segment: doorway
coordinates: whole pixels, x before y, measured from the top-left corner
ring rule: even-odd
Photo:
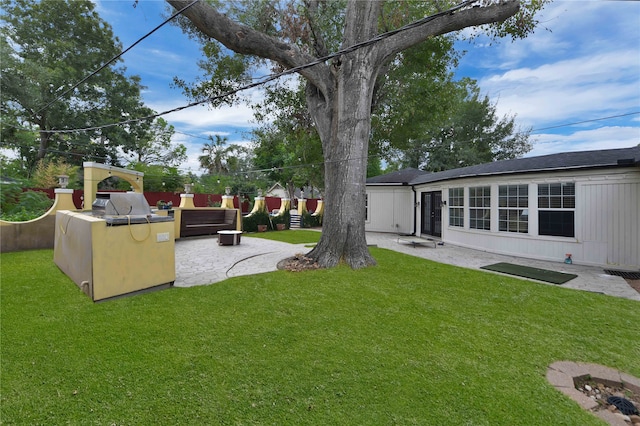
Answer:
[[[442,191],[421,192],[421,207],[422,205],[421,216],[422,220],[421,227],[421,234],[440,238],[442,235],[442,212],[441,207],[442,195]]]

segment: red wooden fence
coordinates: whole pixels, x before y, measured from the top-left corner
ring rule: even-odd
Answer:
[[[179,193],[167,192],[143,192],[147,201],[151,206],[155,206],[160,199],[166,202],[172,201],[173,206],[179,206],[181,199]],[[218,205],[222,200],[222,195],[218,194],[200,194],[194,194],[194,205],[197,207],[204,207]],[[268,212],[279,209],[281,204],[281,199],[278,197],[265,197]],[[73,201],[77,209],[82,209],[84,191],[76,189],[73,193]],[[54,189],[29,188],[24,190],[38,191],[46,193],[50,199],[55,199]],[[306,206],[308,211],[314,212],[317,206],[318,199],[306,199]],[[249,201],[244,201],[242,207],[242,213],[249,213]],[[234,207],[238,209],[238,197],[234,195]],[[296,208],[296,200],[293,200],[291,208]],[[103,191],[106,192],[125,192],[123,191]]]

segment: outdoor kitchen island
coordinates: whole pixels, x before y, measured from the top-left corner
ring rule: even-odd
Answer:
[[[105,300],[138,292],[169,287],[175,280],[175,258],[174,225],[172,217],[153,215],[142,194],[115,193],[97,199],[93,210],[87,212],[57,211],[56,216],[54,251],[54,262],[70,278],[94,301]]]

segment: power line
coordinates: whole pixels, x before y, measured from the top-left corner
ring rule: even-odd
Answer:
[[[133,44],[112,58],[97,69],[72,86],[33,114],[34,116],[45,110],[57,101],[95,75],[129,51],[159,29],[199,1],[200,0],[194,0],[193,2],[176,12],[170,17],[133,43]]]
[[[326,160],[314,163],[308,163],[293,165],[274,166],[269,168],[258,169],[240,170],[231,172],[221,173],[219,175],[230,176],[236,176],[271,172],[279,170],[289,170],[293,169],[322,167],[326,164],[337,163],[342,163],[350,161],[360,160],[364,158],[371,158],[380,157],[381,154],[369,154],[371,155],[334,160]],[[114,157],[105,157],[89,153],[81,153],[69,151],[63,151],[53,148],[47,148],[44,152],[61,154],[66,156],[100,160],[112,160]],[[178,167],[174,167],[179,171],[188,172],[192,172],[191,168]],[[162,177],[163,175],[144,174],[145,176],[152,177]],[[23,147],[30,147],[30,145],[23,145]],[[152,166],[156,166],[159,164],[152,164]]]
[[[263,85],[284,76],[296,73],[303,70],[320,64],[339,56],[344,55],[376,43],[397,34],[422,25],[439,17],[450,14],[476,2],[478,0],[467,0],[449,9],[421,19],[394,30],[383,33],[363,42],[358,43],[351,46],[302,65],[290,68],[281,72],[267,76],[260,80],[231,90],[219,95],[214,96],[179,107],[162,112],[153,114],[135,119],[126,120],[119,122],[83,128],[70,129],[48,130],[48,133],[67,133],[96,130],[122,125],[155,119],[161,116],[180,111],[199,105],[215,101],[235,94],[239,92]],[[190,6],[199,0],[195,0]]]
[[[205,140],[209,140],[209,137],[205,136],[194,135],[189,133],[178,131],[174,131],[175,134],[179,134],[187,136],[193,138],[201,139]]]
[[[625,117],[640,114],[640,110],[635,112],[632,112],[608,116],[568,123],[536,129],[532,129],[529,133],[533,133],[545,130],[560,128],[565,127],[570,127],[575,125],[606,120],[611,119]],[[88,148],[96,145],[90,142],[76,141],[64,141],[68,144]],[[185,132],[175,131],[174,133],[188,136],[194,138],[206,140],[210,139],[207,137],[190,134]],[[77,156],[84,155],[99,159],[110,159],[107,157],[100,157],[89,154],[70,153],[68,154]],[[38,131],[36,130],[10,125],[4,125],[23,131]],[[65,153],[65,151],[61,151],[50,148],[45,149],[46,152]],[[26,144],[15,144],[12,146],[27,148],[33,146]],[[12,148],[5,143],[0,142],[0,147],[6,146],[8,150]],[[482,140],[489,137],[479,138],[473,140]],[[462,143],[471,142],[470,140],[468,141],[458,141]],[[180,144],[176,142],[171,144]],[[267,171],[271,169],[263,169]]]
[[[540,131],[572,126],[576,125],[581,124],[599,121],[616,118],[619,118],[633,115],[640,114],[640,111],[633,112],[622,114],[598,118],[576,122],[558,125],[541,128],[532,130],[531,133]]]

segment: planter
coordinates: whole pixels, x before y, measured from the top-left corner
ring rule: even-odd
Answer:
[[[267,225],[257,225],[258,232],[266,232],[267,230]]]
[[[276,225],[276,229],[280,231],[286,229],[286,227],[284,223],[279,223],[277,224]]]

